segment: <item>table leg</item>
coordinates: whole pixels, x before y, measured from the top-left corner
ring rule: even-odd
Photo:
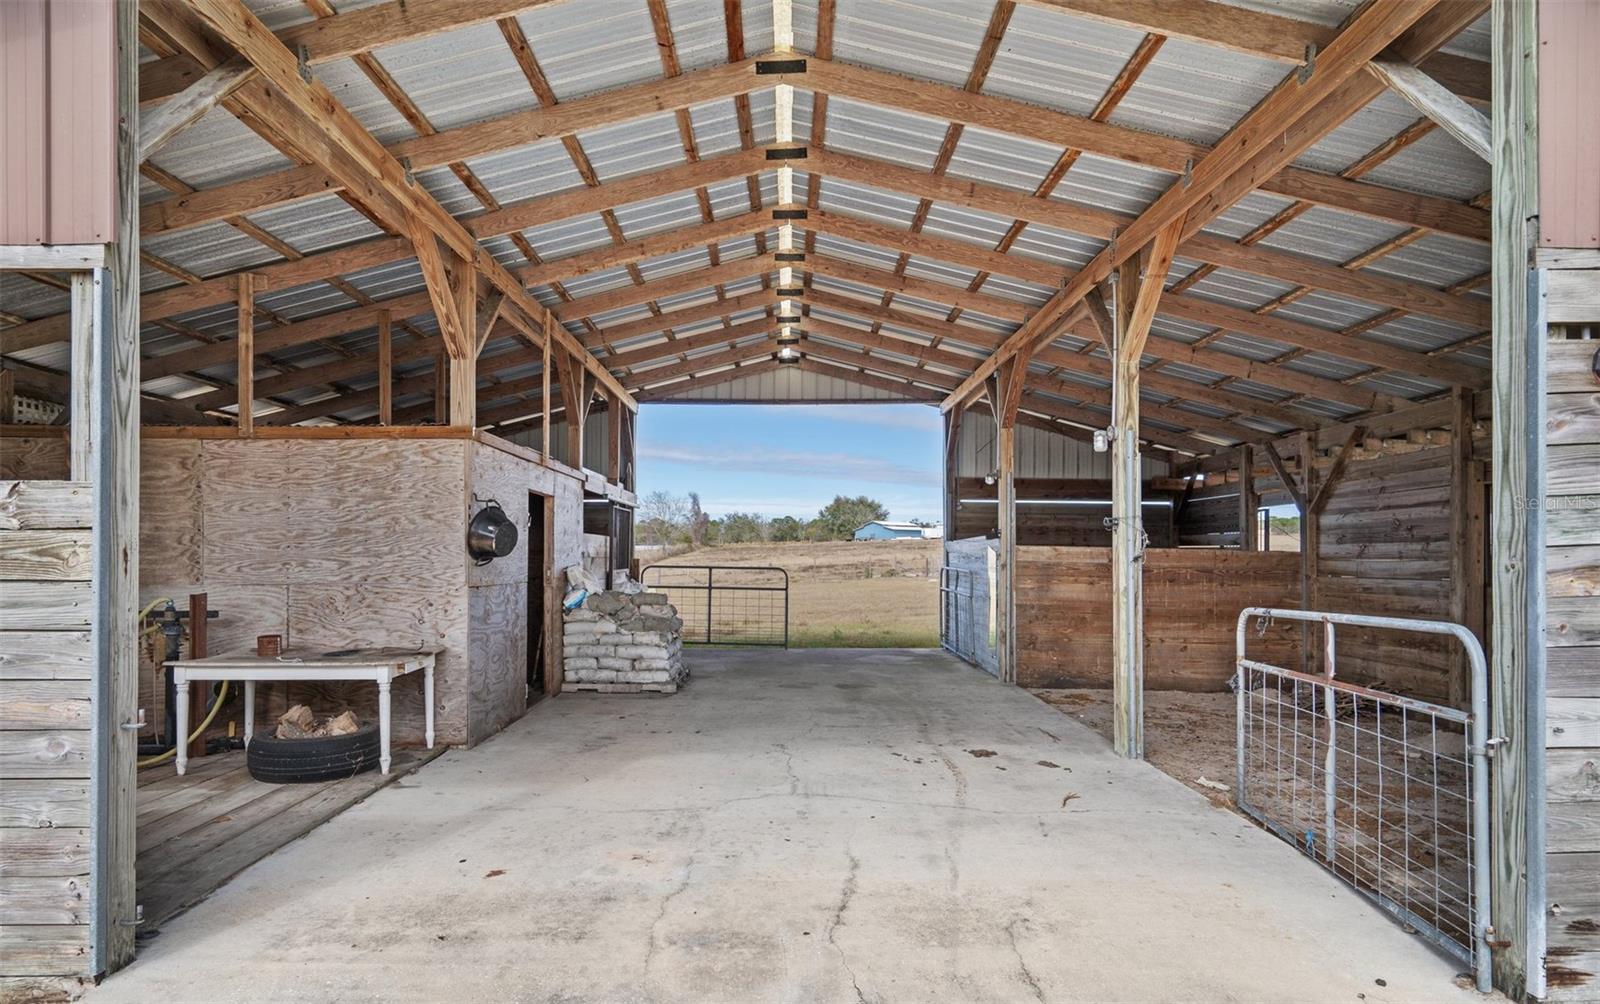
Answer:
[[[380,753],[380,767],[383,774],[387,775],[390,770],[391,757],[390,753],[391,705],[391,681],[387,679],[378,681],[379,699]]]
[[[244,685],[244,743],[247,749],[253,736],[256,698],[256,682],[252,680],[245,680]]]
[[[177,775],[186,774],[188,746],[187,739],[190,731],[189,714],[190,697],[188,683],[184,671],[175,667],[171,671],[174,675],[175,707],[175,721],[178,735],[170,737],[175,743],[175,764]]]
[[[426,742],[429,749],[434,748],[435,738],[435,709],[434,705],[435,695],[434,666],[430,664],[424,667],[425,679],[425,706]]]

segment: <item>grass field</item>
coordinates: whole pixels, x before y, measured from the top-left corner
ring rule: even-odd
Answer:
[[[790,647],[938,647],[938,571],[942,561],[942,541],[804,542],[713,546],[655,561],[662,565],[774,566],[789,572]]]

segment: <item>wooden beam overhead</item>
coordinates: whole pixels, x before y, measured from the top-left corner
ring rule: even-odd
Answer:
[[[1190,162],[1198,166],[1214,154],[1221,154],[1219,165],[1234,162],[1237,147],[1230,143],[1215,148],[1056,111],[993,95],[971,93],[959,88],[839,62],[810,60],[805,78],[797,84],[872,104],[1007,133],[1180,174]],[[1255,176],[1256,187],[1270,193],[1410,226],[1422,226],[1476,241],[1488,240],[1488,220],[1485,211],[1463,204],[1293,167]],[[1317,70],[1303,87],[1326,93],[1335,70],[1346,77],[1356,69],[1329,61],[1341,53],[1322,51],[1317,55]],[[1434,0],[1405,7],[1420,15]],[[1241,136],[1237,128],[1229,133],[1230,139]]]
[[[1202,145],[926,81],[915,81],[877,70],[811,57],[805,75],[755,74],[756,58],[695,71],[545,107],[531,109],[396,143],[388,148],[393,157],[406,159],[416,171],[504,150],[552,136],[573,136],[576,132],[757,90],[783,82],[902,110],[1001,131],[1175,172],[1211,152]],[[1290,167],[1259,182],[1264,191],[1411,226],[1421,226],[1478,241],[1487,240],[1487,215],[1483,210],[1455,202]],[[285,170],[145,207],[145,233],[161,232],[339,191],[341,180],[312,167]]]
[[[476,268],[526,316],[539,325],[545,337],[555,338],[587,360],[584,366],[625,404],[632,404],[628,395],[562,327],[552,322],[547,311],[497,261],[478,246],[475,239],[423,189],[408,182],[406,169],[320,84],[302,79],[296,59],[239,0],[193,0],[189,8],[254,64],[262,76],[339,151],[350,156],[364,170],[348,175],[332,157],[328,167],[360,191],[359,197],[366,202],[375,190],[388,198],[373,199],[371,206],[404,233],[416,233],[419,228],[429,229],[461,259]],[[399,205],[398,212],[383,204],[391,200]]]
[[[992,370],[1008,357],[1035,343],[1081,301],[1084,295],[1176,220],[1185,221],[1185,232],[1196,222],[1188,213],[1215,189],[1227,183],[1239,165],[1266,151],[1274,140],[1429,11],[1430,3],[1376,3],[1361,10],[1318,57],[1316,72],[1304,79],[1292,74],[1229,131],[1222,144],[1208,153],[1153,203],[1110,245],[1101,252],[1023,326],[943,404],[945,409],[970,398]],[[1272,147],[1274,157],[1282,154],[1281,147]]]
[[[235,344],[237,365],[236,392],[238,427],[241,435],[250,436],[254,430],[253,418],[255,345],[254,332],[254,277],[249,273],[243,273],[237,279],[238,310]]]
[[[138,147],[138,162],[143,163],[179,133],[204,115],[255,73],[255,68],[241,57],[234,57],[210,70],[182,91],[146,114],[141,114]]]
[[[1434,122],[1468,149],[1486,162],[1492,162],[1491,129],[1488,117],[1429,76],[1424,70],[1406,61],[1393,57],[1381,56],[1368,64],[1368,69],[1392,91]]]

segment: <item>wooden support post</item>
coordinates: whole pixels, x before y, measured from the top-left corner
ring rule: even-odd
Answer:
[[[93,577],[96,607],[93,632],[95,729],[91,769],[94,835],[89,887],[93,902],[89,973],[111,973],[133,961],[137,914],[135,882],[137,733],[121,724],[135,720],[138,703],[138,624],[140,460],[140,311],[139,166],[137,157],[139,52],[137,4],[116,4],[117,152],[117,232],[107,251],[106,266],[95,275],[97,316],[94,406],[93,496],[95,504]]]
[[[237,373],[236,378],[238,421],[238,431],[241,436],[248,437],[254,434],[253,415],[254,382],[253,377],[255,348],[254,329],[254,276],[250,273],[242,273],[237,278]]]
[[[1529,270],[1529,254],[1538,243],[1537,22],[1539,6],[1517,0],[1491,0],[1492,66],[1492,443],[1493,623],[1490,650],[1490,736],[1506,740],[1497,748],[1491,778],[1491,892],[1495,986],[1513,1000],[1545,997],[1546,891],[1542,882],[1547,841],[1543,820],[1546,728],[1544,699],[1546,608],[1544,556],[1546,324],[1542,270]]]
[[[1142,521],[1142,490],[1138,436],[1139,420],[1139,373],[1142,344],[1133,338],[1130,323],[1140,287],[1137,258],[1131,258],[1118,269],[1113,311],[1114,336],[1111,445],[1112,542],[1110,560],[1112,600],[1113,748],[1118,755],[1139,760],[1143,755]]]
[[[1318,491],[1315,458],[1317,450],[1315,432],[1303,431],[1298,434],[1298,460],[1302,503],[1300,533],[1301,609],[1318,610],[1318,557],[1320,533],[1320,510],[1313,503]],[[1318,672],[1321,664],[1320,654],[1322,649],[1320,634],[1312,638],[1312,632],[1303,628],[1302,637],[1302,659],[1306,672]]]
[[[996,608],[999,619],[996,632],[999,679],[1005,682],[1016,683],[1018,663],[1015,633],[1016,619],[1015,566],[1017,561],[1015,486],[1015,425],[997,425],[996,440],[998,507],[997,519],[998,539],[998,601]]]
[[[545,332],[542,341],[542,360],[541,381],[542,385],[541,406],[542,411],[541,428],[541,462],[548,463],[550,459],[551,391],[551,369],[552,363],[550,334]]]
[[[1131,257],[1117,267],[1115,304],[1112,312],[1114,331],[1111,446],[1112,542],[1111,550],[1113,699],[1113,748],[1119,755],[1132,759],[1144,758],[1143,723],[1144,652],[1142,574],[1147,539],[1142,520],[1142,478],[1139,436],[1140,414],[1140,366],[1150,328],[1182,232],[1181,219],[1162,229],[1146,254]]]
[[[69,477],[76,481],[92,480],[94,401],[96,390],[95,346],[94,341],[97,319],[96,291],[94,272],[72,272],[70,296],[71,319],[69,413]]]
[[[206,657],[208,653],[208,593],[195,593],[190,595],[188,604],[190,645],[187,657],[192,660]],[[194,722],[202,721],[209,704],[210,682],[195,681],[190,683],[190,700],[191,716]],[[189,742],[188,757],[192,759],[206,756],[206,743],[203,735],[197,735]],[[186,729],[191,727],[189,723],[180,723],[180,728]]]
[[[461,342],[446,342],[450,358],[450,426],[470,429],[476,425],[477,409],[476,389],[477,383],[477,290],[478,274],[470,263],[457,260],[450,273],[450,285],[455,307],[455,321],[462,334]]]
[[[1240,469],[1238,507],[1239,517],[1239,550],[1251,553],[1259,549],[1257,536],[1259,497],[1255,489],[1254,476],[1254,449],[1249,443],[1238,447],[1238,461]]]
[[[12,424],[15,420],[15,382],[14,373],[8,369],[0,369],[0,425]]]
[[[389,311],[385,310],[378,314],[378,371],[377,375],[378,405],[378,424],[385,426],[393,424],[393,366],[392,319]]]
[[[448,392],[449,384],[449,357],[443,349],[435,357],[434,374],[434,424],[439,425],[446,425],[449,420]]]
[[[1472,481],[1473,471],[1472,451],[1473,399],[1471,390],[1457,387],[1452,392],[1450,487],[1451,548],[1450,557],[1450,620],[1468,627],[1468,608],[1473,590],[1471,554],[1476,545],[1472,531],[1472,497],[1477,491]],[[1449,695],[1451,705],[1460,708],[1468,698],[1468,663],[1459,646],[1452,646],[1452,656]]]

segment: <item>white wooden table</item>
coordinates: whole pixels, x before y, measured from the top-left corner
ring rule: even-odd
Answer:
[[[428,749],[434,746],[434,674],[436,655],[442,649],[365,648],[331,652],[287,650],[277,657],[265,657],[250,653],[237,653],[171,663],[176,693],[176,718],[181,738],[190,733],[189,681],[238,681],[244,684],[245,715],[244,740],[247,747],[254,732],[255,684],[259,682],[292,681],[370,681],[377,684],[380,738],[380,765],[382,773],[389,774],[391,759],[391,683],[396,677],[419,670],[424,673],[426,736]],[[181,775],[186,772],[188,743],[180,740],[176,754],[176,771]]]

